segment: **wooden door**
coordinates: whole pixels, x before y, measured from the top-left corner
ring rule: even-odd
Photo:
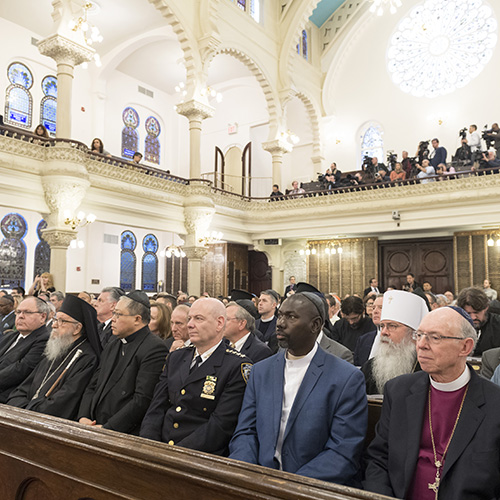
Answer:
[[[407,273],[413,273],[417,282],[430,281],[434,294],[443,293],[447,290],[453,290],[453,278],[454,274],[453,265],[453,238],[432,238],[434,239],[411,240],[379,242],[379,255],[380,261],[379,268],[381,272],[380,280],[385,288],[390,287],[401,289],[406,280]]]
[[[272,288],[272,275],[271,268],[268,263],[268,259],[265,253],[252,250],[248,252],[248,272],[249,280],[248,291],[257,295],[259,295],[261,291]]]

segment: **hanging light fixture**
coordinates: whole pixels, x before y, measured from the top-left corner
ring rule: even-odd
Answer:
[[[328,242],[325,249],[325,254],[330,255],[342,254],[343,250],[341,244],[336,242]]]
[[[173,257],[182,258],[186,257],[186,255],[181,246],[177,245],[174,244],[174,234],[172,234],[172,243],[163,250],[160,251],[160,257],[166,257],[169,259]]]
[[[222,232],[213,231],[211,232],[207,232],[198,240],[202,245],[206,247],[209,245],[217,243],[222,241],[223,236]]]

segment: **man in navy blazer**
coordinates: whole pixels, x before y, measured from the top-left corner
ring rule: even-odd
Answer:
[[[256,364],[250,376],[236,430],[230,444],[230,458],[323,480],[350,485],[356,484],[361,453],[367,425],[367,404],[362,373],[348,363],[323,351],[316,341],[325,319],[325,311],[321,298],[310,292],[300,292],[285,300],[278,313],[277,336],[280,346],[287,349]]]

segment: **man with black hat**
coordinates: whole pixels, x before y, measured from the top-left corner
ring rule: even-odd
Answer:
[[[100,363],[85,392],[79,410],[79,422],[87,425],[103,427],[125,433],[138,434],[141,422],[147,410],[168,351],[164,342],[158,337],[152,334],[148,326],[150,319],[150,301],[143,291],[134,291],[121,297],[113,311],[112,327],[113,333],[119,340],[108,343],[102,354]]]
[[[146,438],[165,442],[169,444],[211,453],[218,455],[226,455],[229,441],[236,425],[249,373],[252,366],[250,359],[227,346],[223,339],[226,312],[223,303],[213,298],[201,298],[194,302],[189,312],[188,328],[192,346],[170,353],[155,391],[153,399],[142,424],[140,435]]]
[[[69,419],[75,419],[83,393],[92,375],[97,367],[101,347],[97,331],[97,321],[95,309],[88,303],[72,295],[67,295],[52,322],[52,331],[44,352],[44,357],[29,377],[15,390],[11,393],[7,404],[34,411]]]
[[[255,320],[248,310],[236,301],[232,301],[226,307],[226,323],[224,331],[224,336],[229,342],[231,347],[248,357],[254,364],[274,354],[269,347],[257,338],[253,331],[255,327]],[[254,308],[252,301],[248,301],[250,306]]]
[[[4,334],[5,331],[13,329],[15,322],[15,312],[14,314],[15,305],[14,296],[7,294],[0,298],[0,313],[2,317],[0,324],[0,336]]]
[[[349,485],[356,484],[367,423],[367,406],[363,374],[352,365],[323,351],[316,340],[327,317],[322,299],[312,292],[299,292],[286,299],[278,311],[277,330],[278,342],[285,350],[256,364],[253,368],[245,395],[236,430],[230,444],[230,457],[239,460],[314,478]]]
[[[49,314],[49,307],[47,303],[36,297],[29,297],[22,301],[15,312],[16,318],[15,325],[17,330],[3,336],[0,340],[0,403],[6,403],[9,395],[18,385],[24,381],[35,368],[42,358],[46,343],[49,337],[49,332],[46,326],[47,318]]]

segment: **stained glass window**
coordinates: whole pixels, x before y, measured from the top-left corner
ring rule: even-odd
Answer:
[[[42,219],[39,223],[37,227],[37,233],[39,240],[40,240],[35,249],[34,271],[33,276],[40,275],[45,272],[50,272],[50,246],[44,239],[41,231],[47,227],[46,221]]]
[[[29,91],[33,84],[33,77],[31,71],[22,63],[17,62],[11,64],[8,68],[7,72],[10,83],[6,90],[5,109],[5,123],[25,128],[30,128],[32,124],[32,97]]]
[[[240,9],[244,11],[245,11],[246,7],[246,0],[237,0],[237,4]]]
[[[302,32],[302,55],[307,61],[308,57],[308,41],[307,32],[308,31],[304,30]]]
[[[158,240],[153,234],[149,234],[144,237],[142,246],[145,253],[142,259],[142,289],[145,291],[156,291],[157,286],[158,264],[156,253],[158,249]]]
[[[492,10],[483,0],[426,0],[412,9],[409,15],[402,19],[391,38],[387,54],[388,69],[393,81],[402,90],[415,96],[435,97],[447,94],[466,85],[480,73],[491,58],[497,41],[497,23]]]
[[[383,162],[384,156],[383,142],[382,133],[383,135],[382,128],[378,125],[373,124],[368,126],[362,136],[361,153],[361,160],[362,162],[365,156],[374,157],[378,158],[379,162]]]
[[[130,231],[124,231],[121,235],[121,248],[120,271],[120,286],[124,291],[128,292],[135,289],[136,275],[136,257],[134,252],[137,244],[137,240],[134,234]]]
[[[145,160],[160,165],[160,143],[158,137],[160,135],[161,129],[158,119],[152,116],[151,116],[146,119],[145,126],[147,135],[145,141]]]
[[[41,122],[47,129],[50,135],[55,136],[56,128],[57,98],[57,78],[53,76],[46,76],[42,81],[42,89],[44,96],[41,101],[41,107],[40,112]]]
[[[20,286],[25,287],[26,248],[23,239],[27,231],[27,224],[24,218],[20,214],[14,213],[8,213],[2,220],[0,225],[4,238],[0,243],[0,278],[2,287],[13,287]]]
[[[124,108],[122,115],[122,119],[125,125],[125,126],[122,130],[122,157],[132,159],[135,152],[138,150],[139,138],[137,130],[136,130],[140,123],[139,116],[136,110],[131,107]]]

